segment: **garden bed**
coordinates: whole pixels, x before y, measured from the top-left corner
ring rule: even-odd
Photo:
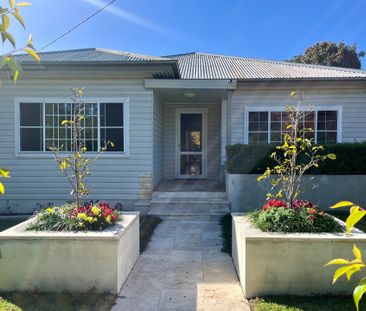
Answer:
[[[353,244],[357,244],[362,249],[366,247],[366,234],[356,229],[352,231],[349,237],[342,233],[323,233],[319,234],[301,233],[282,234],[278,233],[263,232],[258,229],[253,228],[247,216],[232,213],[232,257],[246,298],[259,297],[271,295],[290,295],[335,294],[350,294],[357,283],[357,277],[349,282],[343,277],[332,286],[333,273],[336,267],[323,267],[326,263],[335,258],[348,258],[352,252]]]
[[[18,291],[60,292],[66,290],[73,292],[86,292],[93,289],[97,292],[108,292],[114,294],[119,292],[133,267],[139,255],[139,212],[123,212],[123,220],[108,228],[103,231],[73,232],[67,232],[27,231],[26,229],[35,219],[28,220],[0,233],[0,248],[1,254],[0,277],[0,292]]]

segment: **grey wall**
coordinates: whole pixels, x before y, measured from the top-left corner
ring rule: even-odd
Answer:
[[[281,86],[264,88],[259,84],[255,87],[245,89],[245,88],[240,89],[240,85],[234,92],[232,96],[232,121],[231,125],[232,143],[244,143],[244,130],[246,121],[244,117],[245,107],[258,107],[262,106],[267,107],[285,106],[288,104],[293,103],[293,99],[289,96],[290,92],[296,89],[304,90],[305,94],[308,98],[305,103],[314,107],[319,106],[325,107],[330,106],[339,106],[343,107],[342,125],[343,131],[341,138],[343,142],[350,142],[366,140],[366,86],[362,87],[349,85],[341,87],[335,83],[333,88],[327,87],[322,88],[320,81],[312,86],[308,84],[300,84],[293,88]]]
[[[176,156],[175,151],[176,141],[176,109],[180,109],[199,108],[208,109],[207,119],[208,129],[208,135],[207,146],[208,150],[207,155],[207,175],[208,179],[220,179],[220,159],[221,137],[221,104],[168,104],[168,103],[164,105],[164,179],[170,180],[175,178],[175,170]]]
[[[163,178],[163,152],[164,143],[163,120],[164,116],[163,111],[163,104],[158,92],[154,89],[153,119],[153,166],[152,187],[154,188],[160,183]]]
[[[305,175],[303,178],[304,184],[303,188],[308,191],[300,195],[300,198],[309,200],[317,204],[320,208],[325,210],[336,203],[345,200],[364,206],[366,201],[366,193],[365,189],[366,179],[366,175]],[[227,190],[232,212],[247,211],[261,208],[265,203],[267,193],[271,192],[269,180],[256,181],[259,175],[253,174],[227,174]],[[318,185],[313,190],[313,184]],[[312,176],[315,179],[311,180]]]
[[[102,155],[91,171],[91,175],[88,179],[88,185],[91,191],[90,199],[105,200],[111,202],[121,202],[125,206],[131,206],[138,199],[149,197],[151,191],[152,159],[152,130],[153,96],[152,91],[144,88],[142,79],[119,80],[97,79],[86,78],[82,80],[59,80],[49,79],[40,80],[36,79],[20,80],[15,85],[10,82],[4,81],[0,88],[0,167],[10,170],[12,177],[5,181],[6,194],[0,197],[0,210],[8,206],[12,206],[16,212],[30,212],[40,204],[57,203],[71,199],[70,188],[63,174],[59,172],[51,154],[42,157],[36,154],[27,157],[15,155],[15,150],[14,101],[15,97],[34,97],[38,98],[49,97],[56,97],[69,98],[71,94],[70,87],[85,86],[85,97],[129,97],[130,101],[129,152],[129,157]],[[93,72],[89,72],[88,76],[93,77]]]

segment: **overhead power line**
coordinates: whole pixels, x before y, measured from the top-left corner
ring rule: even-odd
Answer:
[[[39,52],[47,48],[59,40],[66,36],[79,27],[91,19],[98,14],[118,0],[112,0],[104,6],[99,9],[77,24],[53,40],[51,41],[41,48],[36,51]]]

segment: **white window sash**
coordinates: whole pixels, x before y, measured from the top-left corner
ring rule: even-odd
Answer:
[[[243,144],[249,144],[249,112],[268,112],[268,143],[270,143],[271,131],[271,112],[281,112],[286,111],[286,107],[284,106],[271,107],[265,106],[260,107],[256,106],[255,107],[247,106],[244,110],[244,137]],[[314,127],[314,141],[316,145],[318,143],[317,138],[318,131],[317,127],[318,123],[318,111],[337,111],[337,131],[333,131],[337,133],[336,143],[342,143],[342,124],[343,106],[315,106],[312,110],[315,116],[314,121],[315,122]],[[282,122],[282,115],[281,117],[281,124]]]
[[[34,97],[28,98],[21,97],[15,98],[14,105],[15,111],[14,115],[15,133],[15,156],[24,157],[48,157],[52,156],[52,152],[46,149],[46,137],[45,106],[46,104],[61,103],[72,103],[71,98],[44,98]],[[43,144],[42,151],[21,151],[20,144],[20,130],[23,126],[20,126],[20,103],[38,103],[42,104],[42,126],[35,126],[35,128],[42,128],[42,132]],[[100,138],[101,138],[100,111],[100,104],[105,103],[115,103],[123,105],[123,126],[102,127],[105,128],[121,128],[123,131],[123,151],[114,151],[106,152],[101,155],[104,157],[129,157],[129,97],[99,97],[97,98],[83,98],[83,102],[88,103],[96,103],[98,108],[98,116],[97,120],[98,124],[97,130],[98,144],[98,151],[101,147]],[[92,155],[98,152],[87,152],[86,155]],[[67,154],[69,152],[63,152]]]

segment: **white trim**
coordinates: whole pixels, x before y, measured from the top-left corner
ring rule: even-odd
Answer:
[[[228,79],[218,80],[188,79],[190,80],[172,79],[144,79],[144,87],[148,89],[150,88],[169,89],[225,89],[223,90],[229,89],[236,90],[236,80]]]
[[[175,152],[175,174],[176,178],[183,179],[203,179],[207,178],[207,146],[208,146],[207,142],[208,134],[207,119],[208,109],[202,108],[186,108],[188,109],[181,108],[177,108],[175,116],[176,117],[176,121]],[[181,132],[180,123],[180,116],[185,113],[202,114],[202,143],[203,147],[201,152],[184,152],[184,154],[202,154],[202,175],[198,176],[186,175],[180,175],[180,157],[181,153],[180,148],[180,130]]]
[[[15,136],[14,140],[15,142],[15,156],[18,157],[41,158],[47,157],[48,158],[53,156],[52,152],[48,151],[42,150],[44,151],[20,151],[20,103],[41,103],[43,108],[43,119],[45,118],[45,103],[72,103],[71,98],[67,97],[16,97],[14,100],[14,114]],[[130,101],[129,97],[87,97],[82,99],[83,102],[88,103],[98,103],[98,116],[100,115],[100,103],[123,103],[123,122],[124,144],[124,152],[104,152],[100,157],[113,158],[124,158],[129,157],[129,117],[130,119],[129,110]],[[98,146],[100,143],[100,118],[98,117]],[[98,153],[96,152],[88,152],[84,155],[92,157]],[[43,139],[45,134],[45,120],[43,120]],[[42,144],[46,144],[44,140]],[[63,153],[68,155],[68,152]]]
[[[273,112],[286,111],[286,106],[282,105],[277,106],[244,106],[244,138],[243,143],[248,145],[249,137],[248,139],[249,133],[249,112],[261,112],[259,111],[268,112]],[[316,112],[321,111],[337,111],[337,144],[342,142],[343,129],[342,125],[343,117],[343,106],[314,106],[312,111]],[[317,112],[315,115],[315,130],[314,128],[315,136],[315,143],[317,143]],[[270,123],[268,129],[269,133],[268,138],[268,142],[270,142]],[[270,118],[268,118],[268,122],[270,122]]]

